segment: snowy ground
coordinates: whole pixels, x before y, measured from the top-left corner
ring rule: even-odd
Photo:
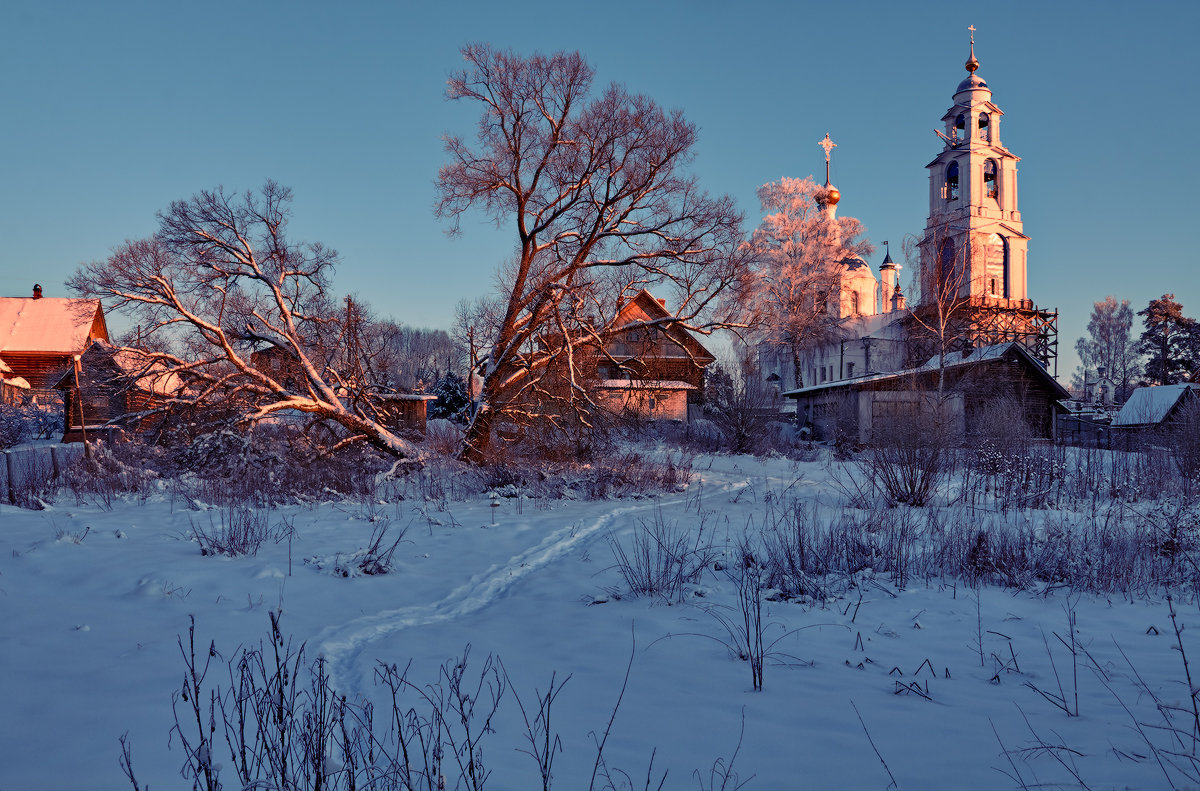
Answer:
[[[608,722],[632,651],[631,677],[605,752],[610,765],[627,770],[641,789],[651,753],[669,788],[706,788],[714,759],[729,759],[745,731],[734,769],[750,789],[890,787],[933,789],[1039,787],[1162,788],[1170,785],[1135,722],[1162,724],[1151,694],[1185,712],[1174,715],[1186,732],[1192,716],[1185,674],[1165,600],[971,589],[948,581],[914,581],[900,590],[889,579],[866,580],[831,603],[768,602],[768,640],[776,639],[762,692],[752,691],[749,665],[732,656],[717,613],[730,614],[734,590],[723,574],[711,571],[678,602],[623,596],[608,537],[627,542],[644,522],[657,518],[707,532],[720,547],[731,546],[771,499],[798,497],[838,505],[822,464],[705,456],[688,491],[640,500],[535,502],[501,497],[497,509],[484,494],[464,503],[340,503],[276,509],[269,519],[294,526],[293,540],[265,544],[255,557],[203,557],[189,533],[219,515],[166,495],[112,505],[74,504],[68,493],[45,512],[0,509],[0,790],[130,788],[118,766],[118,737],[127,730],[142,788],[178,788],[183,754],[168,747],[172,695],[184,674],[177,638],[195,615],[198,643],[213,640],[224,657],[267,636],[269,610],[282,610],[284,630],[329,661],[339,691],[379,699],[373,679],[377,661],[411,665],[410,677],[433,682],[442,663],[469,650],[473,667],[496,654],[527,704],[551,679],[569,677],[553,711],[564,752],[555,761],[555,788],[586,789],[595,753],[593,738]],[[520,715],[509,697],[483,747],[492,788],[521,789],[538,786],[537,768],[523,749]],[[390,575],[343,577],[332,570],[384,523],[408,530]],[[1200,651],[1191,634],[1200,617],[1195,597],[1182,592],[1176,603],[1195,674]],[[1083,651],[1075,665],[1062,642],[1073,610]],[[1159,748],[1191,752],[1191,741],[1149,730]],[[1058,694],[1055,667],[1074,717],[1052,704],[1031,687]]]

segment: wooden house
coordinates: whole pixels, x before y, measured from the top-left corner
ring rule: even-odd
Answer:
[[[29,384],[23,377],[16,376],[12,369],[0,358],[0,405],[21,405],[27,400],[30,389]]]
[[[0,298],[0,354],[15,376],[28,382],[32,399],[57,398],[54,388],[66,369],[72,364],[74,356],[83,353],[94,340],[108,340],[109,335],[100,301],[94,299],[42,298],[40,287],[35,286],[34,296],[26,298]]]
[[[705,369],[716,359],[693,334],[674,321],[674,317],[664,302],[643,289],[632,299],[622,305],[611,325],[615,329],[605,344],[603,354],[597,352],[597,402],[617,413],[632,413],[648,419],[689,420],[689,408],[702,402]]]
[[[182,390],[182,383],[178,375],[136,351],[116,348],[101,340],[96,340],[81,354],[78,367],[71,363],[53,387],[61,393],[64,403],[64,442],[73,442],[105,435],[116,429],[143,431],[159,425],[160,418],[143,416],[147,412],[162,406]]]
[[[1034,438],[1055,439],[1056,414],[1064,410],[1060,403],[1070,395],[1046,370],[1044,366],[1019,342],[1010,342],[947,355],[943,361],[935,357],[920,367],[835,381],[783,393],[797,402],[797,420],[815,439],[831,439],[840,432],[866,445],[884,437],[902,422],[938,409],[958,437],[970,436],[995,417],[996,406],[1004,401],[1016,406]],[[939,397],[939,379],[944,381]]]

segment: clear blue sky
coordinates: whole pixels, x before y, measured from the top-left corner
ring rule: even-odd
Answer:
[[[80,262],[103,258],[121,241],[153,233],[158,209],[207,187],[255,188],[268,176],[295,189],[293,238],[324,241],[343,255],[335,285],[407,325],[449,328],[456,301],[488,292],[495,267],[511,250],[512,233],[477,218],[459,239],[449,239],[431,211],[443,132],[472,134],[477,112],[443,98],[446,75],[460,64],[459,46],[477,40],[523,52],[579,49],[596,68],[598,84],[618,81],[684,113],[702,128],[694,169],[708,190],[735,196],[753,228],[760,216],[754,188],[778,177],[821,173],[824,155],[816,143],[827,131],[835,141],[833,180],[843,192],[839,212],[862,219],[873,243],[921,231],[927,212],[927,170],[940,145],[933,132],[965,70],[968,25],[975,25],[980,71],[1004,112],[1003,141],[1020,158],[1020,204],[1029,244],[1030,296],[1041,306],[1060,309],[1060,378],[1068,378],[1092,302],[1112,293],[1141,309],[1151,298],[1173,291],[1191,316],[1200,316],[1196,146],[1200,117],[1195,42],[1200,6],[1197,2],[1006,2],[982,11],[964,4],[889,2],[460,2],[443,4],[384,2],[8,2],[0,10],[0,292],[19,297],[40,281],[49,296],[66,294],[62,284]]]

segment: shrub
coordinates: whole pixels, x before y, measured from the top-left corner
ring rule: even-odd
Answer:
[[[0,408],[0,450],[7,449],[34,439],[49,439],[62,431],[63,425],[62,406],[19,405],[3,404]]]
[[[201,555],[221,555],[232,557],[247,555],[254,556],[263,543],[269,540],[278,541],[290,528],[285,523],[274,529],[269,525],[269,510],[230,505],[218,511],[219,525],[214,522],[210,511],[208,527],[195,520],[190,520],[192,537],[200,545]]]
[[[620,573],[627,590],[634,596],[654,596],[669,600],[683,600],[685,585],[698,583],[705,569],[713,564],[718,552],[707,542],[703,523],[694,531],[678,527],[676,523],[665,521],[660,511],[656,513],[652,523],[642,520],[640,529],[635,532],[627,548],[612,534],[608,534],[608,542],[613,553],[616,567]]]

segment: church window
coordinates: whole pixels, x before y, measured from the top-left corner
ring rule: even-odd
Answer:
[[[945,196],[946,200],[957,200],[959,197],[959,192],[960,170],[957,162],[951,162],[947,168],[946,172],[945,187]]]
[[[981,113],[978,122],[979,136],[982,141],[990,141],[990,116],[986,113]]]
[[[816,296],[815,312],[822,314],[827,312],[828,308],[828,292],[824,290],[818,290]]]
[[[827,367],[823,365],[820,369],[820,380],[823,384],[827,379]]]
[[[956,269],[955,264],[956,252],[954,240],[948,238],[943,238],[939,246],[937,268],[938,281],[937,288],[939,292],[945,292],[952,287]],[[948,293],[943,296],[950,296]]]
[[[984,164],[983,176],[985,196],[989,198],[998,199],[998,195],[997,164],[995,160],[989,159]]]
[[[1010,264],[1009,246],[1007,240],[999,234],[991,234],[987,239],[984,245],[986,276],[991,284],[990,294],[1006,298],[1010,297]]]
[[[847,378],[850,378],[854,376],[854,362],[847,362],[846,373]]]
[[[858,315],[860,312],[860,298],[858,292],[852,291],[850,295],[851,299],[851,309],[852,315]]]
[[[955,139],[962,140],[965,136],[966,123],[964,114],[959,114],[956,119],[955,126]]]

